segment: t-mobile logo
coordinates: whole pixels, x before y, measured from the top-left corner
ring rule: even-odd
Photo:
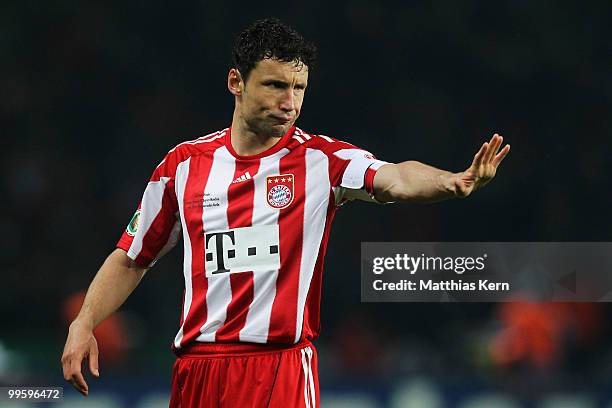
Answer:
[[[265,225],[259,226],[240,228],[227,231],[205,233],[205,257],[206,275],[211,276],[223,273],[231,273],[262,270],[275,270],[280,268],[280,251],[278,225]]]

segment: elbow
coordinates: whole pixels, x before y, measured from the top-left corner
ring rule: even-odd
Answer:
[[[143,266],[138,264],[132,259],[128,256],[126,251],[120,248],[117,248],[109,255],[108,260],[116,265],[126,269],[133,270],[143,275],[148,270],[148,266]]]

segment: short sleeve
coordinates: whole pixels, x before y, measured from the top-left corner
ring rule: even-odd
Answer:
[[[154,263],[177,244],[181,232],[181,225],[178,213],[178,204],[174,186],[175,182],[176,162],[169,154],[154,171],[145,189],[141,202],[122,235],[116,246],[126,251],[128,256],[141,266],[152,267]]]
[[[334,193],[336,205],[342,205],[344,202],[355,199],[372,202],[379,202],[374,198],[373,183],[374,176],[380,167],[388,162],[379,160],[369,152],[348,143],[337,141],[330,144],[334,149],[328,155],[330,161],[332,172],[332,188]]]

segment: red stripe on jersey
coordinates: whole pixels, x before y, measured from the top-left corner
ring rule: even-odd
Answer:
[[[259,168],[259,160],[255,160],[251,162],[243,161],[236,161],[236,169],[234,175],[235,182],[230,185],[228,191],[228,208],[227,213],[229,228],[234,229],[232,228],[248,227],[252,225],[254,186],[254,181],[252,176],[256,174]],[[252,177],[243,181],[236,181],[241,177],[246,175],[247,173]]]
[[[226,320],[224,324],[216,333],[215,340],[221,342],[239,342],[239,332],[244,327],[249,309],[254,297],[253,272],[230,273],[230,281],[232,293],[232,299],[227,308]],[[228,206],[227,213],[229,228],[232,229],[252,226],[254,188],[254,180],[251,178],[244,181],[238,181],[231,184],[228,190]],[[252,176],[256,174],[259,168],[259,160],[253,161],[236,161],[236,167],[233,179],[236,180],[248,173]]]
[[[279,236],[280,242],[295,242],[293,246],[281,246],[280,256],[281,268],[282,273],[279,273],[276,284],[276,295],[273,303],[268,338],[274,338],[275,343],[293,343],[296,329],[298,290],[302,254],[304,219],[304,203],[306,195],[305,186],[306,177],[305,170],[305,149],[296,149],[293,154],[283,157],[280,161],[280,174],[294,174],[294,200],[290,206],[280,210],[278,223],[279,227]],[[288,247],[294,249],[292,253],[282,250]]]
[[[370,166],[366,171],[364,183],[365,189],[369,194],[374,194],[374,184],[373,186],[374,181],[374,177],[376,173],[376,170],[373,170]]]
[[[227,308],[226,320],[223,326],[216,331],[215,341],[220,342],[239,342],[239,332],[245,325],[250,303],[252,303],[254,295],[253,272],[249,272],[230,273],[230,281],[232,293],[232,299]]]
[[[185,317],[185,325],[183,329],[183,339],[180,346],[191,342],[200,335],[200,328],[207,320],[206,295],[208,283],[205,273],[204,256],[205,251],[204,244],[204,231],[202,218],[203,212],[203,198],[204,190],[208,180],[213,161],[213,151],[191,159],[188,178],[185,188],[184,201],[183,205],[185,216],[185,222],[188,226],[188,231],[191,244],[192,256],[191,282],[192,288],[192,301],[188,313]]]
[[[161,210],[157,215],[142,240],[149,242],[149,245],[143,246],[139,254],[134,261],[139,265],[148,266],[157,256],[162,248],[168,241],[173,226],[176,220],[167,216],[166,211],[174,212],[178,211],[176,204],[176,198],[174,192],[174,181],[170,179],[165,186],[162,198]]]
[[[320,308],[321,300],[322,278],[324,266],[324,259],[326,252],[331,226],[337,208],[334,203],[333,192],[330,195],[324,232],[317,257],[317,261],[314,267],[314,272],[306,302],[304,311],[303,329],[301,339],[312,339],[317,338],[320,332]]]

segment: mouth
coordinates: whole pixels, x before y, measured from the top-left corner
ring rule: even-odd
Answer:
[[[291,122],[292,118],[291,116],[283,116],[271,115],[272,120],[273,119],[281,124],[285,124]]]

